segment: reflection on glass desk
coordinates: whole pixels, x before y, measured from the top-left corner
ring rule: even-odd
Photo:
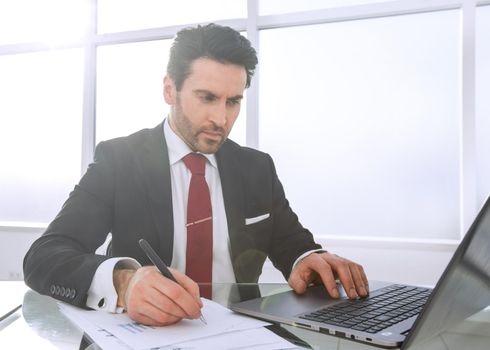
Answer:
[[[96,350],[100,348],[84,335],[83,331],[69,321],[64,315],[59,312],[56,301],[49,297],[40,295],[29,289],[21,282],[0,282],[0,288],[2,297],[1,303],[9,302],[14,294],[21,298],[23,293],[22,309],[15,312],[0,322],[0,349],[75,349]],[[458,350],[463,349],[474,350],[490,348],[490,308],[487,308],[437,337],[430,343],[424,345],[424,350]],[[323,334],[286,325],[272,327],[273,331],[298,345],[299,348],[352,350],[361,349],[380,349],[375,347]],[[269,295],[290,289],[286,284],[214,284],[213,289],[214,300],[227,307],[232,303],[256,297]]]
[[[27,288],[22,282],[4,281],[6,282],[0,282],[0,326],[0,331],[19,317],[20,312],[18,312],[21,306],[23,299],[24,294]]]

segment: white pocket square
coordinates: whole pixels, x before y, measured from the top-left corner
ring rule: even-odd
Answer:
[[[266,219],[270,217],[270,214],[268,213],[256,217],[250,218],[245,218],[245,225],[250,225],[256,223],[257,223]]]

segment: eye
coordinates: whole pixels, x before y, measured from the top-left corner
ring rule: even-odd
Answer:
[[[210,102],[214,102],[216,100],[216,96],[215,96],[211,94],[206,94],[201,96],[201,100],[208,103]]]
[[[231,99],[226,101],[229,106],[233,106],[240,105],[241,101],[241,99]]]

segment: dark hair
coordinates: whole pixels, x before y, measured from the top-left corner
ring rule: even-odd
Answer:
[[[167,73],[175,82],[177,91],[180,91],[184,80],[191,74],[190,67],[193,61],[202,57],[206,57],[224,64],[232,63],[244,67],[247,75],[246,88],[250,86],[255,67],[258,62],[256,52],[249,40],[244,37],[238,32],[230,27],[222,26],[211,23],[204,26],[200,25],[194,28],[187,28],[183,29],[178,32],[170,50],[170,56],[167,68]]]

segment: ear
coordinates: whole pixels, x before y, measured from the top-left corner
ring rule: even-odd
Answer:
[[[167,74],[164,78],[164,98],[166,103],[170,105],[172,105],[176,104],[176,98],[177,94],[176,87],[174,80],[168,75]]]

